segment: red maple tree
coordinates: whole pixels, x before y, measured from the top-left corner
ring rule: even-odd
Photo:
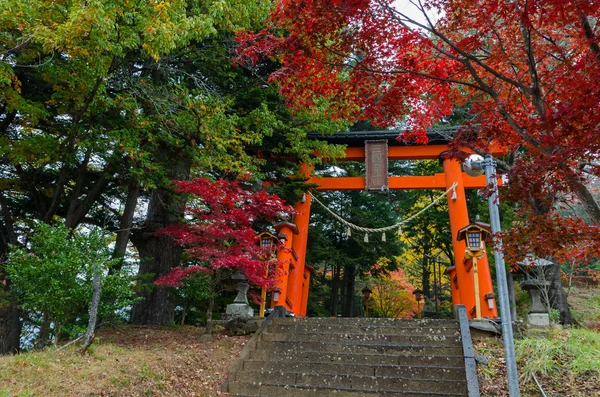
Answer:
[[[277,57],[283,66],[270,77],[278,83],[292,108],[307,108],[324,99],[330,101],[330,116],[352,119],[368,119],[381,126],[392,125],[402,119],[408,129],[401,139],[426,142],[425,129],[452,113],[454,106],[468,106],[471,112],[452,143],[457,148],[468,147],[485,153],[491,143],[499,143],[511,153],[500,165],[508,174],[510,181],[507,198],[520,201],[523,221],[513,231],[507,253],[523,256],[523,244],[533,240],[539,244],[534,250],[541,255],[559,255],[583,240],[591,251],[600,252],[600,208],[586,184],[590,176],[600,177],[600,51],[597,21],[600,14],[600,1],[522,0],[501,2],[493,0],[452,0],[410,1],[422,15],[418,19],[391,0],[280,0],[273,11],[267,29],[257,33],[247,32],[239,34],[239,60],[257,64],[264,56]],[[582,204],[588,218],[558,216],[558,203],[569,205],[574,202]]]
[[[160,233],[172,237],[177,243],[183,245],[188,264],[177,268],[157,280],[155,284],[175,287],[181,286],[185,277],[193,273],[202,272],[209,276],[209,306],[207,310],[207,334],[212,333],[212,313],[214,306],[214,299],[222,282],[236,272],[244,274],[249,284],[267,288],[273,285],[277,260],[270,260],[272,252],[266,252],[258,243],[257,233],[252,226],[272,224],[292,214],[294,209],[278,197],[263,190],[255,192],[243,189],[238,181],[219,180],[211,181],[205,178],[198,178],[191,181],[176,181],[177,192],[190,195],[183,222],[161,230]],[[270,268],[269,275],[265,271],[266,263]]]

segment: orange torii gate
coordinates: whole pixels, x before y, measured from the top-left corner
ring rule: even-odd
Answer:
[[[444,172],[429,176],[389,176],[387,185],[390,190],[407,189],[436,189],[447,190],[456,183],[456,190],[448,192],[447,196],[455,262],[455,266],[447,269],[450,280],[453,305],[464,304],[470,317],[475,316],[475,291],[473,270],[465,258],[466,241],[457,241],[458,230],[469,224],[465,189],[482,188],[487,186],[485,176],[471,177],[464,173],[458,160],[443,155],[449,150],[447,134],[436,134],[436,129],[427,133],[430,137],[430,145],[411,146],[403,144],[395,140],[399,131],[377,131],[344,133],[322,138],[337,143],[347,144],[346,155],[341,161],[365,161],[365,140],[382,139],[388,140],[388,160],[414,160],[439,159],[442,163]],[[279,252],[278,257],[283,265],[272,295],[272,307],[281,306],[298,316],[306,316],[310,279],[313,269],[305,262],[310,214],[311,195],[306,193],[303,199],[295,205],[296,214],[292,223],[284,222],[275,226],[278,233],[285,241],[287,249]],[[364,190],[366,186],[366,177],[322,177],[312,176],[310,167],[302,164],[300,172],[308,177],[308,183],[317,184],[317,191],[334,190]],[[478,277],[479,283],[481,312],[483,317],[492,318],[498,317],[487,256],[484,249],[484,256],[480,259]],[[502,150],[492,150],[493,155],[502,155]]]

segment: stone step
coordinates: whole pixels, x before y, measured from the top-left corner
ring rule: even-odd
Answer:
[[[462,343],[458,323],[453,320],[426,319],[420,320],[400,319],[344,318],[274,318],[272,323],[248,345],[251,349],[229,379],[228,390],[233,396],[290,397],[422,397],[463,396],[468,395]]]
[[[462,346],[457,344],[450,346],[431,343],[426,344],[420,343],[406,344],[393,343],[379,344],[373,343],[326,341],[297,341],[291,344],[287,341],[266,341],[258,341],[256,346],[257,350],[266,350],[274,352],[280,352],[293,351],[300,355],[303,350],[314,351],[320,351],[326,353],[348,353],[367,354],[372,353],[389,354],[440,355],[463,355]]]
[[[383,390],[379,391],[369,390],[355,390],[348,388],[299,386],[262,384],[258,383],[232,381],[230,385],[230,393],[237,396],[284,397],[375,397],[379,396],[388,397],[432,397],[467,396],[466,392],[461,393],[445,392],[430,392],[394,390]]]
[[[412,327],[401,325],[378,325],[356,324],[326,324],[294,323],[289,323],[285,324],[275,324],[269,327],[267,333],[294,333],[298,332],[302,333],[313,332],[337,333],[338,334],[350,332],[351,333],[397,334],[412,335],[434,334],[456,335],[460,335],[460,329],[457,324],[448,324],[443,326],[429,327]]]
[[[424,366],[410,365],[363,364],[341,363],[301,362],[275,362],[249,359],[243,362],[242,371],[274,372],[279,371],[293,373],[318,374],[349,375],[388,377],[408,378],[450,380],[465,380],[465,368],[433,365]]]
[[[435,365],[459,367],[464,367],[464,357],[461,355],[449,355],[451,356],[437,355],[391,354],[371,353],[352,353],[315,351],[311,350],[289,348],[291,349],[277,351],[261,350],[256,350],[250,353],[250,358],[255,360],[270,361],[326,362],[334,362],[365,364],[411,365]]]
[[[292,342],[301,341],[331,341],[346,342],[350,341],[355,342],[368,342],[384,344],[389,343],[402,343],[409,344],[418,343],[422,344],[429,343],[434,343],[438,345],[452,345],[460,343],[461,340],[459,335],[429,334],[422,335],[400,334],[377,334],[355,333],[329,333],[325,332],[295,333],[276,333],[264,332],[260,338],[264,341],[288,341]]]
[[[332,317],[309,318],[287,317],[285,318],[277,318],[273,319],[272,325],[308,324],[315,325],[354,325],[375,327],[386,326],[390,326],[415,327],[419,328],[428,327],[451,327],[458,326],[458,321],[450,319],[404,319],[382,318],[354,318]]]
[[[324,374],[289,373],[277,371],[273,372],[241,371],[235,375],[235,381],[256,384],[260,383],[265,384],[278,385],[345,388],[356,390],[379,391],[411,391],[441,393],[448,392],[460,394],[466,392],[466,380],[448,380],[367,376],[359,376]]]

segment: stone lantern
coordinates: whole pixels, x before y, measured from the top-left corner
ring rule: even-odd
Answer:
[[[530,297],[530,305],[528,310],[527,323],[530,327],[547,327],[551,324],[547,308],[543,301],[543,294],[548,291],[550,284],[546,279],[546,268],[552,264],[552,262],[541,258],[527,258],[518,265],[522,268],[526,278],[520,285],[523,290],[527,291]]]
[[[230,320],[238,318],[249,318],[254,316],[254,309],[249,304],[247,294],[249,286],[244,275],[238,272],[233,275],[231,279],[238,281],[237,285],[238,293],[232,304],[227,305],[225,314],[223,317],[224,320]]]

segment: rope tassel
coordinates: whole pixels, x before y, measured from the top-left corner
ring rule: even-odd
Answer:
[[[350,237],[352,236],[351,227],[348,227],[347,230],[347,236]]]
[[[381,241],[384,242],[386,242],[386,233],[384,233],[386,232],[382,233],[382,237]]]
[[[368,243],[369,241],[368,237],[368,233],[365,233],[364,240],[365,243]]]
[[[397,233],[398,236],[402,236],[402,229],[401,225],[399,225]]]

